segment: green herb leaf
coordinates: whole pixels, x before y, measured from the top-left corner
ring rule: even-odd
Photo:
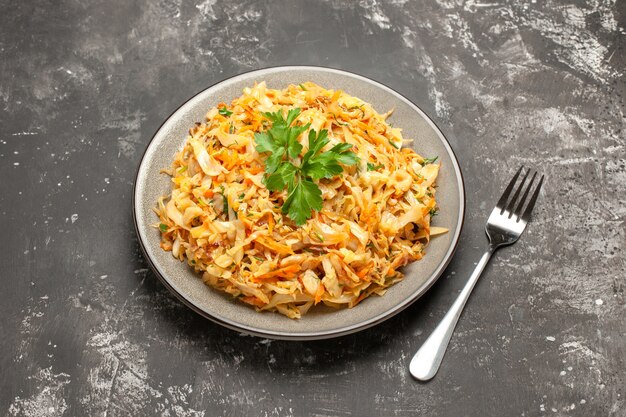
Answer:
[[[435,158],[424,158],[422,165],[430,164],[435,162],[438,158],[438,156],[433,157]]]
[[[316,180],[324,178],[331,178],[341,173],[343,170],[342,166],[337,163],[335,155],[329,153],[325,153],[309,160],[303,165],[302,169],[305,175],[309,176]]]
[[[336,123],[341,126],[349,126],[349,124],[344,122],[339,121],[334,113],[330,113],[333,117]]]
[[[283,156],[285,153],[285,148],[279,148],[271,155],[267,158],[265,162],[266,168],[266,173],[270,174],[276,171],[282,162]]]
[[[283,147],[287,144],[289,136],[288,135],[288,127],[282,124],[275,124],[268,132],[271,136],[276,145]]]
[[[339,163],[350,166],[358,163],[360,159],[354,152],[344,152],[336,154],[336,158]]]
[[[229,205],[227,196],[225,190],[224,186],[219,186],[221,187],[221,191],[220,194],[222,195],[223,199],[223,213],[225,213],[228,217],[229,209]]]
[[[162,223],[160,223],[159,228],[162,233],[163,233],[167,232],[168,228],[168,226],[166,224]]]
[[[300,135],[310,128],[310,124],[299,125],[295,122],[302,109],[297,108],[289,110],[285,119],[281,110],[271,113],[263,113],[263,116],[272,122],[272,126],[264,133],[255,133],[256,148],[257,152],[270,154],[265,160],[265,167],[266,175],[264,182],[269,191],[281,191],[287,188],[288,196],[281,209],[286,214],[298,225],[304,224],[311,216],[313,210],[319,211],[322,206],[321,189],[312,181],[324,178],[331,178],[343,172],[343,165],[356,165],[360,158],[351,150],[353,145],[346,143],[341,143],[334,146],[328,151],[321,153],[322,148],[329,143],[328,130],[322,130],[317,133],[311,129],[308,136],[309,148],[298,166],[296,162],[303,148],[298,139]]]
[[[301,134],[309,128],[310,124],[308,124],[301,126],[296,126],[289,129],[288,140],[287,138],[288,153],[291,158],[295,158],[298,157],[303,148],[301,144],[299,143],[298,138]]]
[[[302,170],[304,174],[311,177],[315,180],[323,178],[331,178],[339,174],[343,171],[343,167],[338,164],[351,165],[356,164],[359,160],[358,156],[353,152],[349,151],[353,145],[346,143],[341,143],[334,146],[330,151],[319,154],[322,148],[329,142],[327,130],[321,130],[316,136],[314,131],[310,131],[309,136],[309,150],[303,158],[302,166]]]
[[[430,216],[433,217],[437,215],[439,211],[438,207],[436,207],[432,208],[429,212]]]
[[[346,165],[352,165],[357,162],[359,157],[347,155],[339,155],[328,152],[317,156],[318,157],[313,158],[302,167],[303,172],[308,176],[311,176],[313,179],[318,180],[324,178],[331,178],[342,173],[344,168],[340,164],[340,162]]]
[[[299,86],[303,91],[307,91],[307,90],[304,86],[303,84],[299,84]]]
[[[292,164],[288,162],[286,162],[279,166],[277,170],[270,175],[265,178],[265,184],[270,191],[279,191],[283,190],[290,180],[293,180],[293,178],[298,169]]]
[[[282,208],[282,212],[287,214],[299,226],[303,225],[312,215],[312,210],[319,211],[321,210],[323,202],[321,191],[316,184],[309,180],[301,178],[290,190],[289,195]]]
[[[228,110],[226,107],[223,107],[219,109],[219,114],[226,116],[229,116],[233,114],[233,112]]]
[[[301,108],[295,108],[288,111],[287,119],[284,118],[281,110],[272,113],[268,112],[262,113],[263,116],[270,120],[273,124],[272,129],[280,126],[285,127],[289,127],[298,116],[301,112]]]
[[[259,153],[270,152],[275,152],[279,147],[274,141],[271,135],[265,131],[261,133],[255,133],[254,135],[255,141],[257,145],[255,150]]]
[[[367,165],[367,171],[375,171],[379,169],[384,167],[384,165],[382,164],[376,165],[372,163],[368,162]]]
[[[308,141],[309,143],[309,149],[303,158],[303,163],[306,163],[313,156],[319,152],[329,141],[328,136],[328,132],[326,129],[322,129],[317,134],[312,129],[309,133]]]
[[[271,121],[273,125],[276,125],[285,124],[285,121],[280,110],[276,112],[265,112],[261,113],[263,116]]]
[[[278,164],[282,159],[285,154],[285,146],[287,155],[292,158],[297,158],[302,150],[302,145],[298,142],[298,137],[309,128],[310,124],[302,125],[292,125],[300,113],[302,109],[296,108],[289,110],[286,120],[283,116],[281,111],[270,113],[263,113],[263,116],[267,118],[273,122],[272,126],[267,132],[261,133],[255,133],[255,140],[257,143],[256,151],[260,153],[269,152],[273,154],[280,153],[280,157],[276,155],[273,160],[269,161],[270,166],[269,173],[273,172],[278,168]]]
[[[340,143],[332,147],[331,150],[331,152],[341,153],[349,150],[352,149],[353,145],[349,143]]]
[[[295,109],[290,109],[288,112],[286,123],[287,126],[290,126],[293,122],[299,115],[301,113],[301,109],[299,108],[293,108]]]

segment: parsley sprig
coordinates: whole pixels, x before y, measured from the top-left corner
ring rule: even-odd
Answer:
[[[228,116],[227,117],[233,114],[233,112],[229,110],[225,107],[223,107],[219,108],[219,114],[220,114],[224,116]]]
[[[367,171],[375,171],[379,169],[384,167],[385,166],[381,164],[377,165],[369,162],[367,164]]]
[[[262,114],[273,123],[271,128],[265,132],[255,133],[256,148],[257,152],[270,154],[265,161],[265,184],[270,191],[281,191],[287,188],[288,196],[281,209],[283,213],[288,215],[297,225],[303,225],[311,216],[313,210],[320,211],[323,203],[321,190],[315,182],[325,178],[330,179],[343,172],[343,165],[355,165],[359,160],[358,156],[350,150],[353,146],[348,143],[339,143],[326,152],[322,152],[322,148],[330,142],[328,131],[324,129],[317,132],[311,129],[308,136],[309,150],[299,159],[303,146],[298,142],[298,137],[310,127],[310,123],[303,125],[295,123],[296,119],[301,112],[300,107],[288,111],[286,119],[281,111]]]

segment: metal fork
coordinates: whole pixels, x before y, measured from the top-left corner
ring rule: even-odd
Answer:
[[[413,357],[410,363],[410,373],[418,380],[427,381],[434,377],[438,370],[453,332],[464,307],[474,287],[486,265],[495,251],[499,247],[515,243],[524,231],[529,221],[543,182],[544,176],[542,175],[529,201],[525,204],[538,173],[534,172],[518,203],[517,201],[531,170],[527,170],[511,198],[509,198],[524,167],[520,167],[507,187],[491,213],[486,225],[486,233],[489,240],[489,247],[482,257],[462,290],[450,309],[432,333]]]

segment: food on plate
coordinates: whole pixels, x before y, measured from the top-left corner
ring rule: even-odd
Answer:
[[[277,311],[291,318],[299,318],[316,304],[353,307],[372,294],[383,295],[388,287],[402,279],[401,267],[422,257],[430,236],[443,233],[446,229],[431,226],[431,219],[437,212],[435,181],[440,167],[435,158],[424,158],[406,146],[400,128],[391,126],[386,120],[391,113],[379,114],[367,103],[340,90],[329,90],[309,81],[280,90],[270,89],[262,82],[248,88],[230,104],[221,103],[209,110],[205,121],[192,127],[181,151],[176,154],[171,168],[164,171],[172,177],[172,193],[160,199],[157,210],[162,248],[200,273],[205,283],[263,311]]]

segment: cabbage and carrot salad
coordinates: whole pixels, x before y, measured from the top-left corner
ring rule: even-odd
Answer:
[[[402,279],[401,267],[422,258],[429,237],[447,230],[431,226],[431,219],[437,212],[435,181],[440,167],[435,158],[424,158],[406,146],[400,129],[385,122],[390,113],[379,114],[367,103],[340,90],[328,90],[311,82],[289,86],[282,90],[270,89],[262,82],[243,90],[243,95],[229,104],[221,103],[208,111],[205,121],[192,127],[182,150],[176,154],[171,169],[164,171],[172,177],[172,192],[158,201],[159,228],[162,236],[161,247],[194,268],[206,284],[231,295],[259,310],[277,311],[291,318],[299,318],[313,306],[321,303],[334,307],[353,307],[372,294],[383,295],[388,287]]]

